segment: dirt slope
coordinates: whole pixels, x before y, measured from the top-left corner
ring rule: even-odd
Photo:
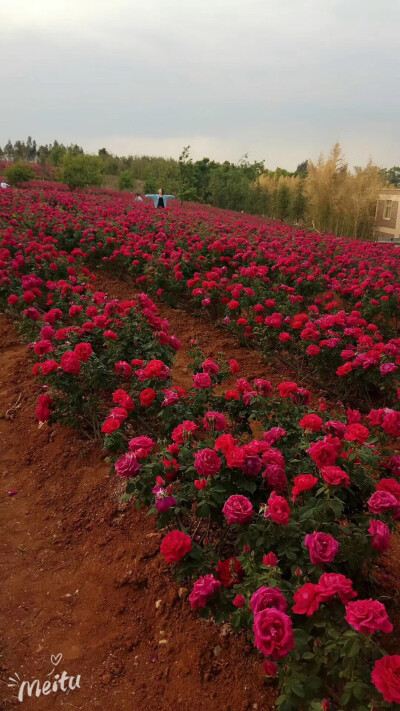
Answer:
[[[108,467],[99,448],[79,439],[75,433],[59,426],[38,428],[34,415],[39,389],[31,371],[32,363],[10,324],[0,317],[0,516],[2,528],[0,543],[1,606],[2,610],[0,708],[6,710],[17,708],[48,709],[108,709],[114,711],[198,711],[211,704],[216,711],[269,710],[272,706],[273,691],[263,683],[261,662],[244,639],[225,635],[210,623],[201,621],[191,612],[158,553],[159,539],[152,519],[119,502],[118,482],[108,474]],[[21,680],[44,682],[65,670],[74,677],[81,675],[80,689],[24,699],[22,706],[17,699],[18,688],[8,688],[7,679],[17,673]],[[64,655],[52,675],[51,655]],[[20,406],[5,415],[21,394]]]

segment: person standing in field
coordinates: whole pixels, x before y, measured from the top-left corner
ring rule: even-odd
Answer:
[[[170,199],[174,199],[176,197],[173,195],[165,195],[163,189],[159,189],[157,194],[146,194],[145,197],[152,199],[156,208],[166,208],[167,204]]]

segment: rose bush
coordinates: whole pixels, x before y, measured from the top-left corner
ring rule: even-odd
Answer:
[[[394,439],[400,436],[398,381],[400,345],[396,330],[399,292],[398,254],[374,245],[318,236],[277,223],[204,209],[157,212],[102,193],[58,194],[54,206],[35,191],[26,190],[17,202],[12,191],[0,195],[0,299],[9,316],[17,320],[35,361],[34,370],[44,389],[36,409],[39,421],[61,421],[97,434],[102,430],[118,476],[126,479],[126,495],[150,506],[164,531],[161,552],[180,580],[194,581],[189,598],[191,608],[245,630],[265,659],[265,674],[280,681],[279,711],[329,708],[330,700],[338,708],[359,711],[398,703],[399,660],[381,647],[392,628],[391,616],[378,598],[376,560],[387,549],[400,512],[400,458],[393,454]],[[287,359],[304,375],[317,374],[354,409],[335,402],[331,415],[325,400],[312,400],[310,391],[287,379],[274,388],[267,379],[240,377],[236,360],[218,363],[193,350],[193,385],[187,393],[172,383],[170,369],[179,343],[148,294],[142,293],[128,301],[113,300],[97,289],[90,268],[99,266],[125,272],[150,293],[201,311],[230,328],[244,344],[252,344]]]

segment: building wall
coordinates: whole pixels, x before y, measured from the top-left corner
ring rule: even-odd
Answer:
[[[375,239],[391,237],[400,238],[400,189],[391,188],[382,191],[378,199],[374,228],[374,235]],[[383,219],[387,199],[392,201],[392,206],[390,219]]]

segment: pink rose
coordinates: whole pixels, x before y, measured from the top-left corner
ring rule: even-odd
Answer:
[[[286,656],[295,647],[292,623],[288,615],[280,610],[273,608],[269,608],[261,611],[255,615],[253,628],[255,637],[254,645],[266,656],[271,657],[276,660]]]
[[[284,491],[287,487],[287,478],[284,469],[278,465],[272,464],[267,466],[262,475],[265,480],[268,487],[273,489],[277,491]]]
[[[368,531],[372,537],[372,549],[380,552],[384,552],[389,547],[390,543],[391,535],[388,526],[384,523],[378,520],[370,520],[370,525]]]
[[[202,577],[201,577],[195,582],[191,593],[189,596],[190,605],[192,609],[204,608],[208,601],[221,587],[221,582],[215,578],[211,573]]]
[[[287,434],[286,430],[280,427],[275,427],[263,433],[263,440],[272,446],[283,437]]]
[[[221,467],[221,461],[217,454],[213,449],[205,448],[197,452],[195,458],[194,466],[199,476],[208,477],[213,475],[220,471]]]
[[[346,613],[345,618],[349,625],[361,633],[370,634],[378,631],[388,633],[393,632],[393,625],[389,620],[385,606],[377,600],[368,599],[349,602],[346,606]]]
[[[144,458],[149,455],[156,445],[156,444],[151,438],[144,436],[140,436],[134,438],[129,441],[128,446],[130,451],[134,452],[137,458],[140,459]]]
[[[194,386],[197,389],[207,389],[211,387],[212,383],[210,376],[206,373],[198,373],[193,376],[193,380]]]
[[[214,362],[211,358],[207,358],[201,365],[201,368],[202,366],[204,372],[210,374],[218,374],[219,370],[219,368],[218,364]]]
[[[253,507],[250,501],[247,497],[240,495],[233,495],[224,503],[223,512],[226,517],[228,524],[241,524],[248,523],[253,518]]]
[[[383,419],[382,426],[383,430],[388,434],[394,437],[400,437],[400,412],[392,410],[387,413]]]
[[[314,532],[314,533],[306,535],[305,540],[305,546],[309,548],[311,562],[315,565],[329,563],[333,561],[338,551],[339,545],[335,538],[331,535],[320,532]]]
[[[388,511],[391,509],[397,510],[399,507],[399,502],[397,498],[392,494],[388,492],[384,491],[376,491],[370,498],[368,501],[368,506],[370,511],[375,514],[378,514],[384,511]]]
[[[213,428],[215,432],[219,431],[223,431],[227,428],[227,424],[225,416],[222,413],[210,411],[205,414],[203,421],[204,427],[208,432]]]
[[[288,604],[281,591],[279,588],[262,586],[252,594],[250,603],[250,607],[254,614],[268,608],[274,608],[284,612],[287,610]]]
[[[132,453],[125,453],[115,464],[115,470],[118,476],[126,478],[133,477],[139,472],[140,468],[139,462],[137,460],[136,456]]]

